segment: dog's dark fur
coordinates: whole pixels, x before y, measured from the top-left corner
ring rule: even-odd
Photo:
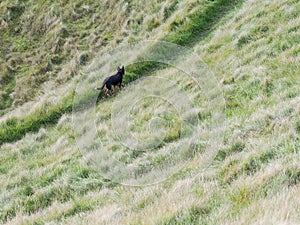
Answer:
[[[119,90],[121,90],[121,88],[123,76],[125,74],[125,70],[124,66],[120,67],[122,68],[118,67],[118,71],[117,74],[114,75],[106,78],[103,82],[102,86],[99,88],[96,89],[99,90],[103,90],[101,89],[105,88],[105,95],[107,95],[109,91],[113,88],[113,92],[115,92],[115,86],[117,85],[119,86]]]

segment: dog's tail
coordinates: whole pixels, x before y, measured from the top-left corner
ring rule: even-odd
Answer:
[[[106,84],[106,83],[109,78],[110,77],[106,78],[103,82],[102,86],[98,88],[95,89],[99,90],[102,90]]]
[[[105,84],[104,82],[101,87],[95,88],[98,90],[102,90],[104,88]]]

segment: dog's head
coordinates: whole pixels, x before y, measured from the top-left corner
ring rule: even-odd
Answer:
[[[121,73],[123,76],[125,73],[125,69],[123,65],[122,67],[118,67],[118,73]]]

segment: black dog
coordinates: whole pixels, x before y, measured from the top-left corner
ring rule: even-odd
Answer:
[[[106,78],[103,82],[102,86],[99,88],[96,89],[99,90],[103,90],[101,89],[105,88],[105,95],[107,95],[109,91],[113,88],[113,92],[115,92],[115,86],[117,85],[119,86],[119,90],[121,90],[122,80],[124,73],[125,75],[125,70],[124,66],[120,67],[122,68],[118,67],[118,70],[117,74],[114,75]]]

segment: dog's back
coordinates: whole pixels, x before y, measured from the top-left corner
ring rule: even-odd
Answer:
[[[112,85],[114,86],[119,85],[120,89],[121,88],[122,80],[124,73],[125,75],[125,70],[124,65],[122,68],[118,67],[118,71],[117,74],[114,75],[106,78],[103,82],[102,86],[99,88],[97,89],[99,90],[104,88],[105,87],[109,90],[110,90]]]
[[[122,80],[122,75],[119,71],[118,73],[112,76],[111,76],[107,79],[106,83],[109,83],[113,85],[118,85]]]
[[[117,74],[114,75],[107,78],[109,79],[106,80],[106,84],[115,85],[117,85],[122,82],[123,75],[125,72],[124,65],[122,68],[118,67],[118,71]]]

